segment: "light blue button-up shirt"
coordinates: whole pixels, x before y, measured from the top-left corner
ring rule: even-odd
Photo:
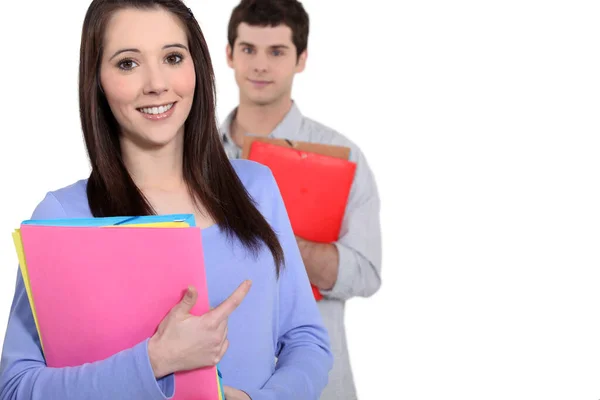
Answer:
[[[350,160],[357,163],[356,171],[343,221],[339,240],[335,244],[339,253],[339,270],[336,283],[330,291],[322,291],[325,298],[318,303],[325,324],[329,332],[334,359],[334,366],[329,376],[329,383],[322,395],[321,400],[357,399],[349,358],[344,323],[344,304],[347,299],[356,296],[367,297],[373,294],[379,289],[381,282],[381,242],[380,219],[380,201],[375,180],[364,155],[354,143],[338,132],[302,115],[295,101],[288,113],[268,137],[351,147]],[[234,159],[241,157],[241,150],[232,139],[230,131],[231,123],[235,117],[237,108],[228,115],[221,127],[222,142],[229,157]]]

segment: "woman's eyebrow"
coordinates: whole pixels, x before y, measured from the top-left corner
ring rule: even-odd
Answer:
[[[118,55],[125,52],[131,52],[140,53],[142,52],[138,49],[134,48],[124,48],[126,49],[121,49],[117,51],[110,57],[109,61],[116,57]],[[170,44],[164,45],[162,49],[173,48],[173,47],[177,48],[181,48],[186,50],[189,51],[187,47],[184,45],[180,43],[172,43]]]

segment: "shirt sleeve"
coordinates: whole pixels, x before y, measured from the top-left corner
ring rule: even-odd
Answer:
[[[376,183],[366,159],[361,151],[357,149],[352,153],[356,154],[355,160],[357,167],[343,221],[339,240],[334,244],[337,248],[339,256],[338,267],[338,274],[336,282],[330,290],[320,290],[325,298],[345,300],[357,296],[368,297],[377,292],[381,285],[381,239],[380,216],[380,201]]]
[[[73,367],[59,368],[48,367],[45,362],[32,312],[24,285],[22,275],[18,272],[15,292],[9,315],[9,319],[0,362],[0,400],[160,400],[172,398],[175,389],[174,376],[170,375],[159,380],[155,379],[149,359],[147,347],[148,339],[131,348],[118,353],[104,360]],[[66,214],[57,199],[50,192],[34,211],[32,219],[44,219],[65,218]]]
[[[318,400],[328,381],[328,375],[333,365],[333,361],[328,334],[313,296],[309,281],[281,195],[270,170],[264,167],[268,173],[265,185],[273,194],[273,201],[269,206],[274,210],[270,223],[277,234],[284,251],[285,264],[281,271],[279,279],[279,338],[276,370],[260,390],[245,390],[252,400]]]

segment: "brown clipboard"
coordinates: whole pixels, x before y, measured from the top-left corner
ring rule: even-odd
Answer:
[[[299,150],[342,159],[349,160],[350,152],[351,148],[342,146],[308,142],[304,141],[295,141],[284,139],[263,137],[252,135],[246,135],[244,138],[241,159],[247,159],[253,142],[258,141],[286,147],[291,147]]]

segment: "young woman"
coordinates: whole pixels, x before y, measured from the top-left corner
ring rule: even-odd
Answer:
[[[220,363],[227,400],[252,399],[318,399],[333,363],[327,333],[323,326],[279,191],[268,168],[245,160],[229,161],[220,142],[216,127],[214,77],[208,50],[197,21],[180,0],[93,0],[85,18],[81,43],[79,89],[81,122],[92,169],[89,178],[47,194],[31,216],[35,219],[69,218],[184,213],[193,213],[202,235],[212,311],[200,317],[188,314],[197,294],[193,288],[162,322],[154,336],[104,360],[71,368],[49,368],[45,364],[23,280],[19,273],[0,364],[0,400],[146,400],[171,398],[176,391],[173,373]]]

